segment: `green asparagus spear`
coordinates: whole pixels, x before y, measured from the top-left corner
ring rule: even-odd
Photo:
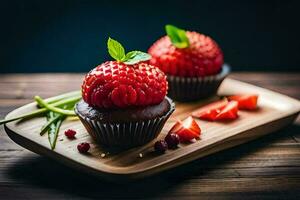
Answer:
[[[57,122],[63,115],[62,114],[54,113],[54,115],[52,111],[51,111],[47,113],[46,118],[47,118],[47,122],[42,128],[40,133],[41,137],[50,127],[52,123],[53,124]],[[74,109],[75,103],[73,104],[65,105],[64,104],[63,109]]]
[[[0,120],[0,125],[3,124],[20,119],[24,119],[37,116],[47,112],[47,122],[42,128],[40,134],[41,135],[48,131],[48,138],[52,151],[55,147],[59,132],[60,126],[67,116],[75,116],[74,108],[75,104],[81,99],[81,91],[74,91],[69,93],[64,94],[44,100],[41,97],[37,96],[35,98],[36,101],[41,108],[36,110],[32,112],[27,113],[20,116],[9,119]]]
[[[48,109],[46,108],[41,108],[36,110],[13,118],[0,120],[0,125],[17,120],[22,119],[33,117],[37,116],[48,111]],[[66,98],[68,99],[61,100],[49,105],[56,107],[64,105],[73,104],[74,104],[80,100],[81,98],[81,96],[75,96],[77,97]]]
[[[44,135],[45,132],[49,129],[51,125],[56,123],[61,117],[61,116],[62,115],[58,114],[54,117],[47,117],[47,122],[42,128],[40,134],[41,136]]]
[[[65,115],[71,116],[75,116],[76,115],[74,111],[72,110],[67,110],[59,108],[45,102],[41,97],[37,96],[34,97],[35,99],[38,103],[40,105],[46,108],[51,111]]]
[[[66,117],[59,114],[57,114],[53,112],[49,112],[48,117],[48,118],[52,119],[50,118],[56,118],[54,117],[59,116],[59,120],[57,122],[51,123],[51,124],[48,131],[48,140],[50,144],[52,151],[55,148],[57,139],[58,137],[59,130],[62,123],[65,118]]]
[[[74,91],[66,93],[53,97],[46,99],[45,102],[49,104],[52,104],[62,100],[65,99],[72,97],[76,97],[81,96],[81,92],[79,89],[78,91]]]

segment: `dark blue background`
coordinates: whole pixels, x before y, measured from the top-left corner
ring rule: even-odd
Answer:
[[[0,72],[60,72],[67,71],[76,72],[87,71],[96,65],[109,58],[106,48],[106,39],[110,36],[120,41],[129,50],[137,49],[146,51],[149,46],[157,39],[164,34],[164,25],[170,23],[186,29],[199,31],[213,37],[222,48],[225,54],[225,61],[231,64],[235,70],[299,71],[300,55],[299,3],[295,1],[201,1],[176,0],[170,1],[118,1],[114,0],[106,1],[87,1],[69,0],[53,1],[31,0],[23,1],[9,0],[11,1],[1,1],[0,13],[1,23],[0,44]]]

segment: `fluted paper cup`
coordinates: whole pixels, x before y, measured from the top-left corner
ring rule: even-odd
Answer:
[[[142,145],[147,143],[154,139],[158,136],[162,129],[165,123],[175,109],[175,104],[170,98],[166,97],[170,105],[170,110],[163,115],[152,119],[137,121],[127,122],[121,123],[123,122],[106,122],[104,123],[96,119],[92,119],[83,116],[79,113],[75,106],[75,111],[88,132],[93,138],[96,142],[102,145],[109,147],[116,147],[127,148]]]
[[[230,67],[226,64],[224,64],[220,73],[212,76],[198,77],[183,77],[168,75],[167,76],[168,83],[169,87],[168,92],[168,96],[177,101],[186,102],[192,101],[196,101],[202,99],[207,98],[217,93],[217,91],[219,87],[222,82],[230,72]]]

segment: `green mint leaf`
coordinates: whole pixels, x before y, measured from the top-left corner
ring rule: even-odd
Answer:
[[[111,38],[109,38],[107,42],[107,45],[108,51],[111,57],[118,61],[122,61],[120,60],[124,59],[125,55],[125,50],[123,46],[117,41]]]
[[[132,59],[136,56],[139,51],[131,51],[127,53],[123,60],[124,61]]]
[[[151,59],[151,55],[148,54],[140,51],[132,51],[127,53],[124,60],[123,61],[124,63],[128,65],[132,65],[138,63],[142,61],[145,61]]]
[[[116,60],[124,63],[128,65],[132,65],[142,61],[145,61],[151,59],[151,57],[149,54],[139,51],[132,51],[128,52],[125,56],[125,50],[123,46],[118,42],[117,41],[110,38],[109,38],[107,42],[107,45],[110,56],[114,58]]]
[[[167,35],[168,35],[173,45],[178,48],[187,48],[189,45],[189,41],[186,35],[186,31],[176,27],[172,25],[166,25],[165,27]]]

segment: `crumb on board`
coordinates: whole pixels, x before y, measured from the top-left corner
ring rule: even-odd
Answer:
[[[143,154],[141,153],[139,153],[139,157],[142,158],[143,158]]]

